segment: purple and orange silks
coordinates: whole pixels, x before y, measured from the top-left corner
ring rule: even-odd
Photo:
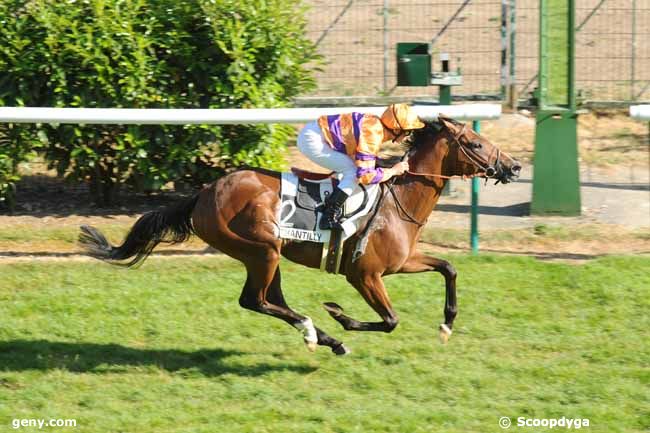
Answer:
[[[381,145],[384,140],[384,128],[379,118],[374,115],[355,112],[337,115],[322,116],[317,120],[326,142],[336,151],[347,154],[354,160],[357,167],[357,176],[361,184],[372,184],[381,182],[384,176],[383,169],[374,167]]]

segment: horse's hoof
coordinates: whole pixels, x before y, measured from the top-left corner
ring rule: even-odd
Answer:
[[[343,308],[339,305],[333,302],[327,302],[323,304],[324,309],[333,317],[338,317],[342,315],[343,313]]]
[[[333,348],[332,349],[333,353],[337,355],[338,356],[343,356],[348,354],[352,352],[343,344],[342,344],[337,347]]]
[[[315,342],[305,341],[305,344],[307,348],[310,352],[315,352],[317,347],[317,343]]]
[[[445,324],[441,324],[439,327],[439,336],[440,342],[445,345],[448,341],[452,333],[452,330]]]

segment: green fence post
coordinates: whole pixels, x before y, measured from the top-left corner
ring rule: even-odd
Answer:
[[[477,177],[472,178],[471,203],[471,219],[470,242],[472,252],[474,255],[478,254],[479,246],[478,221],[478,208],[479,186],[479,178]],[[473,129],[478,133],[480,133],[480,121],[473,121]]]
[[[439,103],[442,105],[452,105],[451,86],[447,85],[439,85]],[[441,70],[444,74],[449,72],[449,55],[445,53],[441,53],[440,57],[442,64]],[[450,196],[452,192],[451,184],[451,180],[448,180],[445,185],[441,193],[442,196]]]
[[[577,139],[577,118],[575,84],[575,0],[564,2],[553,0],[540,0],[540,37],[538,101],[538,108],[536,116],[533,192],[531,207],[531,215],[580,215],[581,209]]]
[[[515,56],[516,48],[516,0],[510,0],[509,8],[510,20],[510,32],[509,36],[510,52],[510,60],[509,58],[510,69],[508,77],[509,81],[509,104],[512,110],[517,110],[518,102],[518,98],[516,78],[516,54]]]

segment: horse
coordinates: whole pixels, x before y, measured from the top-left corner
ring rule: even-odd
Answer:
[[[465,124],[440,115],[437,121],[427,121],[424,128],[415,131],[403,141],[406,150],[402,159],[407,159],[410,169],[402,175],[381,184],[380,201],[360,232],[368,236],[365,251],[361,257],[352,257],[360,233],[344,241],[340,272],[382,320],[377,322],[362,322],[346,315],[342,307],[332,301],[322,304],[329,314],[347,331],[377,331],[389,333],[398,325],[399,318],[392,305],[382,278],[386,275],[435,271],[443,275],[445,283],[444,323],[439,325],[439,337],[444,344],[449,339],[457,313],[456,284],[457,270],[447,261],[418,252],[418,239],[448,180],[454,176],[491,178],[503,183],[515,180],[519,175],[522,165]],[[281,256],[293,262],[318,270],[321,260],[321,244],[280,239],[278,222],[280,202],[281,173],[259,168],[243,168],[225,175],[190,197],[161,210],[147,212],[135,222],[121,245],[113,247],[97,229],[82,225],[79,241],[89,255],[111,263],[132,266],[142,263],[159,243],[180,243],[195,234],[212,247],[241,262],[246,267],[247,275],[239,300],[240,307],[281,319],[300,331],[309,350],[314,351],[317,345],[328,346],[335,355],[344,355],[350,352],[344,344],[314,325],[310,318],[295,311],[288,306],[282,293],[280,264]]]

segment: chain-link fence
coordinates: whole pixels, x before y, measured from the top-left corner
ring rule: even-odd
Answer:
[[[438,52],[450,53],[452,70],[461,69],[464,84],[453,90],[454,95],[473,97],[488,95],[504,98],[504,84],[515,82],[519,98],[527,98],[537,85],[539,26],[539,2],[535,0],[505,0],[501,1],[473,0],[333,0],[305,0],[309,6],[309,35],[317,42],[319,53],[324,56],[326,64],[317,76],[319,87],[315,96],[389,96],[437,95],[437,87],[396,87],[396,67],[395,50],[397,42],[432,42],[434,70],[439,70]],[[576,0],[576,85],[581,98],[591,101],[650,101],[650,0]],[[514,6],[514,26],[509,14]]]
[[[319,52],[327,62],[318,78],[319,87],[315,96],[437,95],[436,87],[424,87],[396,88],[396,43],[401,42],[432,42],[433,70],[439,70],[439,53],[449,53],[452,70],[460,69],[464,79],[464,85],[454,90],[455,94],[471,95],[480,94],[499,95],[501,91],[501,29],[502,21],[500,1],[362,0],[308,0],[309,34],[317,44]]]
[[[576,5],[576,87],[582,98],[589,101],[650,101],[650,0],[577,0]],[[518,0],[516,4],[516,81],[521,96],[535,88],[537,81],[539,28],[539,6],[537,0]]]

